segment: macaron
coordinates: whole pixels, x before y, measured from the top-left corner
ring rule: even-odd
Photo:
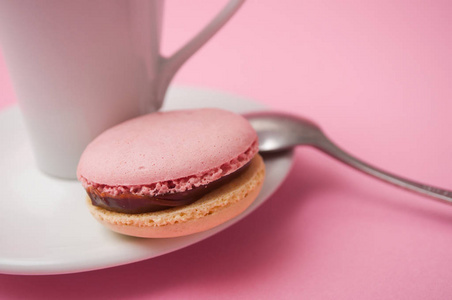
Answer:
[[[92,215],[103,225],[116,232],[131,236],[151,238],[163,238],[183,236],[207,230],[219,225],[239,215],[255,200],[261,189],[265,175],[265,166],[263,160],[258,153],[258,143],[257,134],[246,119],[239,115],[225,110],[210,108],[205,109],[183,110],[153,113],[129,120],[111,128],[101,134],[87,146],[80,159],[77,171],[77,177],[87,192],[87,205]]]

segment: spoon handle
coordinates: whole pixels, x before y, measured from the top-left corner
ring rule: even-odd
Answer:
[[[447,203],[452,204],[452,191],[450,191],[436,187],[424,184],[407,179],[390,173],[368,164],[350,155],[336,145],[325,136],[313,146],[328,154],[342,162],[354,168],[384,181],[395,185],[433,198]]]

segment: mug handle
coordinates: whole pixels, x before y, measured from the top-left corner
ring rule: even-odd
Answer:
[[[171,56],[167,57],[160,55],[159,64],[159,81],[157,85],[157,100],[158,98],[157,108],[159,109],[162,105],[165,94],[170,82],[176,73],[186,60],[190,57],[210,39],[232,16],[240,7],[244,2],[246,0],[230,0],[227,4],[216,16],[213,20],[188,42]]]

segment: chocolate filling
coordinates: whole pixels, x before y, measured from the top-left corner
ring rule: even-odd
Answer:
[[[249,165],[249,163],[232,173],[222,177],[210,183],[182,192],[170,193],[152,196],[146,195],[138,195],[130,193],[125,193],[115,196],[105,193],[100,192],[96,189],[92,187],[87,187],[87,192],[93,205],[112,211],[121,213],[134,214],[158,211],[170,208],[189,204],[194,202],[206,194],[214,190],[238,177],[245,172]]]

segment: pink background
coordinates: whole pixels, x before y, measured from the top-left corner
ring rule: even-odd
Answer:
[[[395,188],[365,176],[312,149],[304,147],[296,150],[294,166],[286,182],[261,208],[231,228],[198,244],[158,258],[115,268],[62,276],[18,276],[0,275],[0,298],[77,299],[83,298],[174,299],[250,298],[273,299],[452,299],[452,207]],[[250,98],[280,110],[297,113],[317,121],[339,145],[369,162],[410,178],[452,189],[452,140],[449,135],[452,125],[452,5],[447,1],[363,1],[287,1],[249,0],[229,24],[185,65],[175,79],[174,83],[219,89]],[[226,1],[167,1],[164,29],[164,53],[170,53],[197,31]],[[0,107],[13,105],[15,100],[4,64],[0,58]]]

